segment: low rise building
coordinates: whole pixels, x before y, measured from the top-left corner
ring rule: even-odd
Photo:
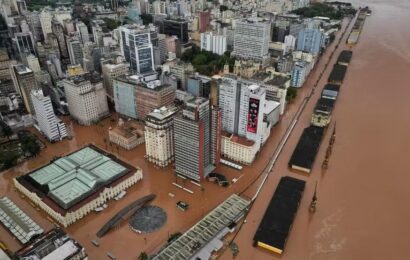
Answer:
[[[22,193],[33,203],[43,210],[51,217],[63,226],[66,227],[81,219],[92,211],[142,179],[142,170],[124,162],[115,157],[92,145],[89,145],[63,157],[56,158],[46,165],[26,174],[13,179],[16,189]]]
[[[142,129],[144,127],[133,120],[129,120],[125,122],[120,118],[117,126],[109,130],[109,141],[118,145],[127,150],[131,150],[140,144],[144,143],[144,133]]]
[[[43,234],[43,229],[36,223],[12,201],[7,197],[2,197],[0,200],[0,223],[16,238],[23,244],[27,244],[31,240],[37,236]]]
[[[249,165],[254,161],[255,157],[259,150],[259,145],[255,142],[247,139],[243,137],[237,136],[226,132],[222,134],[221,143],[221,155],[226,158],[243,164]]]
[[[51,259],[78,260],[87,259],[87,255],[84,248],[75,240],[68,235],[60,228],[54,228],[37,238],[31,243],[17,251],[14,255],[14,259],[20,260],[29,259]]]

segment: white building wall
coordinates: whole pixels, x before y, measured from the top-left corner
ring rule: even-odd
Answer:
[[[36,120],[41,131],[47,138],[47,139],[51,141],[60,140],[68,135],[67,134],[64,123],[63,123],[55,116],[50,97],[44,96],[42,90],[33,90],[31,93],[31,97],[36,115]]]
[[[35,204],[39,206],[42,209],[49,215],[58,222],[65,227],[67,227],[75,222],[79,220],[91,212],[96,208],[103,204],[108,200],[113,198],[119,194],[122,191],[128,188],[136,183],[143,178],[142,170],[137,168],[137,171],[130,177],[113,187],[106,188],[100,193],[98,197],[74,211],[68,212],[64,215],[56,211],[50,207],[35,193],[28,190],[15,179],[13,180],[15,187]]]

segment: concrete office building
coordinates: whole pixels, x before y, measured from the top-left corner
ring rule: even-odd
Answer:
[[[304,83],[309,72],[308,71],[308,63],[305,61],[296,61],[291,72],[291,85],[298,88],[303,86]]]
[[[104,85],[105,88],[107,93],[107,97],[112,101],[114,100],[113,82],[115,78],[129,73],[130,64],[124,61],[122,57],[119,56],[114,59],[107,61],[103,61],[101,66]]]
[[[61,140],[65,137],[67,137],[67,131],[64,123],[59,119],[55,116],[50,97],[43,95],[43,91],[39,89],[40,90],[31,90],[31,97],[35,111],[38,130],[39,129],[49,141],[57,141]]]
[[[210,94],[211,84],[211,78],[203,75],[196,74],[189,77],[188,76],[187,85],[187,92],[197,97],[203,97],[208,98]]]
[[[20,33],[16,33],[14,38],[13,40],[16,44],[20,59],[23,60],[23,58],[31,54],[36,56],[36,53],[33,35],[31,32],[22,32]]]
[[[43,8],[39,16],[40,16],[40,22],[42,30],[43,35],[46,42],[48,41],[48,34],[53,32],[52,31],[51,27],[51,23],[53,16],[53,11],[47,8]]]
[[[143,74],[154,70],[154,61],[153,46],[151,42],[150,30],[143,27],[133,25],[135,26],[121,26],[119,30],[121,35],[120,40],[120,45],[122,54],[130,65],[130,69],[134,72]]]
[[[177,111],[177,108],[169,108],[164,107],[157,109],[147,115],[145,119],[145,135],[146,157],[148,161],[153,163],[161,167],[165,167],[174,161],[175,156],[174,145],[174,116]]]
[[[154,81],[146,83],[142,82],[136,86],[136,98],[137,110],[138,118],[143,119],[151,112],[155,109],[163,107],[167,107],[172,105],[175,99],[175,92],[176,88],[171,85],[162,84],[158,79]]]
[[[80,38],[80,41],[84,44],[90,41],[89,36],[88,29],[86,25],[82,22],[77,22],[76,25],[76,30]]]
[[[166,34],[170,36],[177,36],[180,40],[182,45],[188,43],[189,39],[188,34],[188,22],[182,19],[165,19],[161,22],[163,23],[163,28],[160,28],[160,33],[162,33]]]
[[[31,98],[30,94],[32,90],[37,88],[37,84],[32,70],[24,65],[13,65],[11,68],[11,72],[14,85],[17,92],[19,93],[23,100],[26,111],[34,116],[35,112]]]
[[[209,33],[201,33],[201,50],[206,50],[215,53],[219,55],[223,55],[226,52],[227,48],[227,43],[226,36],[222,35],[215,35],[211,32],[207,32]]]
[[[221,114],[219,110],[212,111],[209,100],[202,98],[195,98],[186,102],[186,106],[180,115],[175,118],[174,123],[175,157],[175,169],[176,173],[196,181],[202,181],[214,170],[217,164],[219,164],[221,131]]]
[[[63,80],[64,88],[68,104],[70,114],[79,124],[86,125],[91,125],[109,114],[106,93],[101,80],[89,74],[84,74]]]
[[[67,46],[70,62],[72,64],[79,64],[81,65],[83,61],[83,45],[80,41],[75,38],[70,38],[72,39],[67,39],[66,44],[67,42]]]
[[[58,46],[60,51],[60,54],[62,58],[69,58],[66,40],[65,37],[64,28],[62,24],[63,23],[60,23],[58,19],[54,18],[53,18],[51,22],[51,26],[52,32],[56,37],[58,42]]]
[[[311,28],[305,28],[300,31],[297,38],[297,50],[311,53],[315,55],[319,54],[321,50],[323,38],[323,33],[319,30],[321,29]]]
[[[118,77],[113,80],[113,94],[115,106],[115,111],[122,115],[129,118],[138,119],[136,99],[136,88],[137,80],[133,80],[133,76],[127,76],[123,75]]]
[[[41,71],[41,69],[39,61],[37,57],[31,54],[25,58],[26,63],[29,68],[34,72],[32,73],[37,73]]]
[[[234,30],[234,46],[232,55],[239,58],[247,59],[251,59],[260,62],[264,64],[267,62],[270,37],[270,30],[271,26],[270,22],[263,20],[255,18],[248,18],[236,22],[236,26]]]

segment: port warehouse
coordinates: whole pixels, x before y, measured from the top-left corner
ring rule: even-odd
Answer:
[[[96,208],[142,179],[142,170],[134,167],[120,160],[113,155],[106,152],[93,145],[88,145],[74,152],[63,157],[56,158],[49,163],[25,175],[13,179],[15,187],[60,224],[66,227],[82,218]]]
[[[254,245],[268,250],[275,253],[280,254],[283,252],[290,232],[305,188],[305,181],[294,178],[292,177],[287,176],[282,177],[275,191],[257,230],[253,239]]]
[[[217,251],[223,246],[223,242],[220,240],[227,234],[233,231],[237,223],[244,215],[251,202],[235,194],[233,194],[218,206],[191,228],[175,240],[167,244],[156,254],[149,259],[153,260],[188,259],[210,259],[213,251]]]
[[[352,52],[349,50],[343,50],[340,54],[328,78],[328,82],[323,89],[321,95],[316,104],[312,115],[310,127],[305,128],[301,136],[289,161],[288,166],[292,169],[308,173],[310,173],[321,143],[326,127],[331,123],[331,116],[344,79],[346,74],[348,64],[350,63],[352,56]]]

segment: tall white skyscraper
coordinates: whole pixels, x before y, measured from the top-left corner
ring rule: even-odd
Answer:
[[[135,72],[140,73],[144,73],[149,72],[154,70],[154,63],[153,46],[151,42],[150,34],[150,30],[142,26],[129,25],[120,27],[120,45],[122,54],[130,65],[130,69]]]
[[[42,90],[38,89],[36,90],[32,90],[31,97],[35,111],[37,124],[38,128],[46,137],[50,141],[57,141],[62,139],[67,136],[67,133],[65,125],[62,121],[55,116],[50,97],[44,96]]]
[[[221,110],[222,118],[222,129],[227,132],[243,137],[261,144],[263,133],[263,117],[266,95],[266,90],[258,85],[252,84],[252,82],[241,79],[233,75],[225,75],[222,80],[219,86],[219,106]]]
[[[267,21],[261,19],[255,18],[248,18],[236,22],[236,26],[234,30],[234,45],[233,56],[246,59],[251,59],[263,62],[267,60],[268,54],[269,43],[270,39],[270,35],[271,23]]]

